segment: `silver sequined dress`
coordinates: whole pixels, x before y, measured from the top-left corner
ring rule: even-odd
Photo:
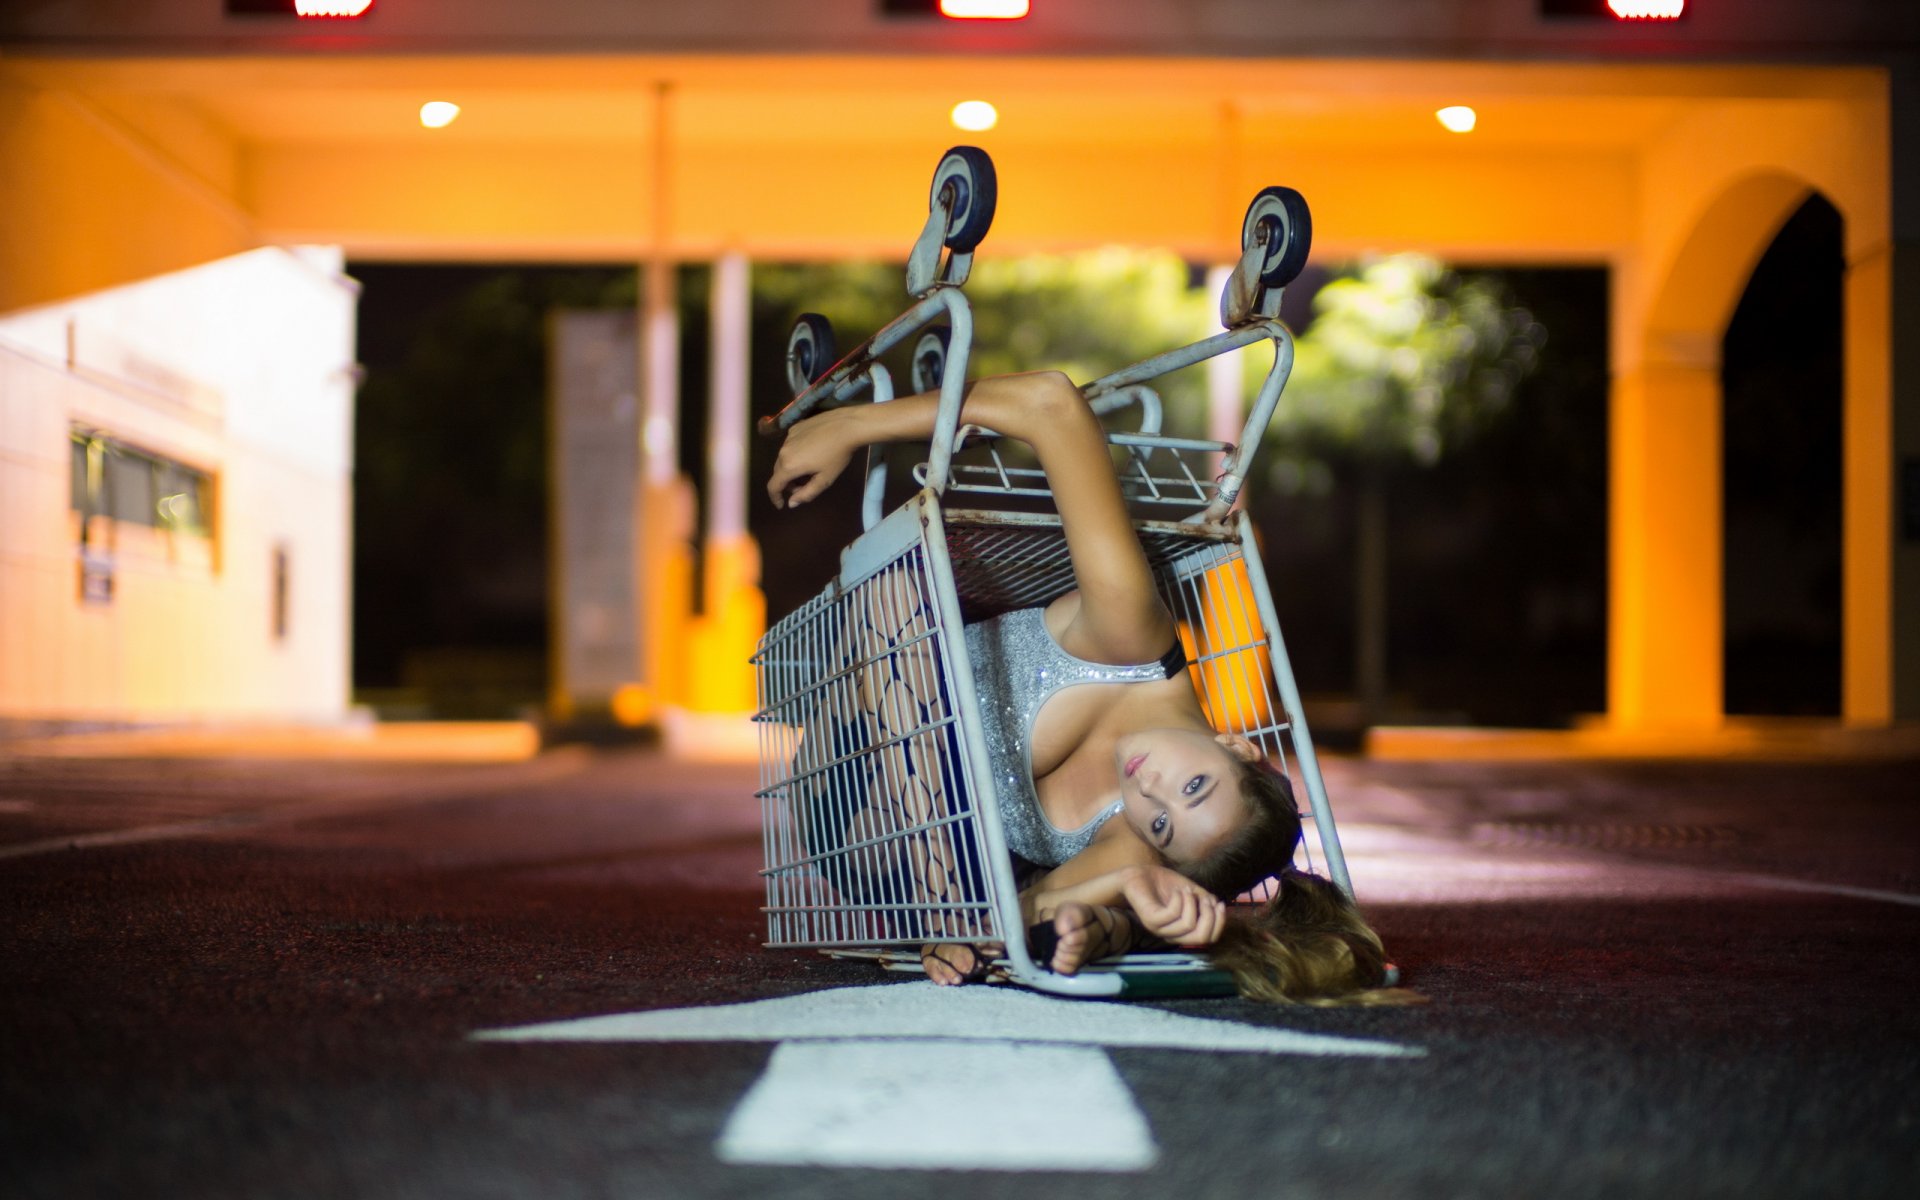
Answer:
[[[1043,867],[1060,865],[1087,847],[1103,824],[1121,810],[1118,801],[1075,830],[1058,830],[1043,813],[1034,785],[1031,758],[1031,737],[1035,719],[1046,700],[1063,688],[1086,683],[1126,683],[1164,680],[1186,665],[1178,647],[1159,662],[1128,666],[1095,663],[1075,657],[1060,647],[1044,625],[1044,609],[1031,607],[967,626],[964,632],[974,671],[994,785],[1010,850]]]

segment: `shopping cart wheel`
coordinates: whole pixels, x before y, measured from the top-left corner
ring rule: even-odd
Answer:
[[[988,232],[995,212],[997,193],[996,174],[990,157],[984,150],[970,146],[956,146],[947,151],[935,172],[930,195],[930,210],[938,210],[943,192],[953,191],[943,243],[948,249],[957,254],[971,253]]]
[[[910,379],[914,393],[930,392],[941,388],[951,333],[949,326],[936,326],[925,330],[915,344],[912,352]]]
[[[1243,224],[1242,245],[1244,252],[1260,244],[1263,248],[1260,263],[1260,284],[1264,287],[1283,287],[1297,277],[1306,264],[1311,245],[1311,219],[1308,206],[1302,195],[1292,188],[1276,186],[1263,189],[1250,204]]]
[[[830,321],[825,316],[815,313],[803,313],[798,318],[789,337],[786,360],[789,386],[797,396],[827,372],[838,360],[836,341]]]

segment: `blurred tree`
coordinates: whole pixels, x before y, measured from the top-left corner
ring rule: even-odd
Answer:
[[[982,260],[965,287],[975,316],[975,338],[968,372],[973,377],[1055,368],[1083,383],[1140,358],[1218,330],[1213,297],[1196,287],[1187,263],[1169,252],[1108,248],[1078,254]],[[753,367],[757,412],[770,413],[788,401],[783,353],[787,335],[798,313],[814,310],[831,318],[843,353],[901,313],[909,304],[901,267],[888,264],[756,264],[753,271],[755,337]],[[770,614],[784,614],[822,586],[834,564],[818,547],[844,545],[858,528],[859,486],[842,482],[815,504],[796,512],[777,512],[755,488],[750,522],[760,534]],[[1204,403],[1204,376],[1195,370],[1167,382],[1161,393],[1167,402],[1170,427],[1185,416],[1197,422]],[[755,439],[753,477],[764,480],[778,446],[771,439]],[[897,388],[908,386],[908,347],[886,358]]]
[[[1496,277],[1457,274],[1425,255],[1404,254],[1367,260],[1330,279],[1314,297],[1312,322],[1298,338],[1295,367],[1268,430],[1270,479],[1283,491],[1325,490],[1332,485],[1331,464],[1345,464],[1355,472],[1358,489],[1355,683],[1366,721],[1377,719],[1387,703],[1388,481],[1390,473],[1407,465],[1432,466],[1447,452],[1475,437],[1506,410],[1517,384],[1533,368],[1546,333],[1526,309],[1516,306]]]
[[[1295,369],[1269,429],[1268,472],[1281,492],[1327,492],[1338,468],[1352,471],[1359,492],[1355,686],[1369,715],[1380,712],[1386,694],[1388,478],[1407,465],[1430,466],[1486,428],[1506,409],[1516,385],[1531,369],[1545,332],[1493,276],[1463,276],[1422,255],[1398,255],[1361,262],[1329,279],[1314,296],[1312,320],[1298,340]],[[1215,297],[1198,286],[1190,266],[1170,253],[1110,248],[1074,255],[984,260],[967,286],[976,322],[971,376],[1057,368],[1081,383],[1155,352],[1216,331]],[[899,313],[906,304],[899,268],[882,264],[755,267],[756,318],[774,322],[782,337],[799,311],[823,311],[836,323],[843,350]],[[1204,373],[1192,369],[1159,382],[1171,430],[1196,434],[1204,424]],[[777,354],[755,359],[763,386],[785,391]],[[1249,396],[1271,360],[1250,352],[1244,356]],[[847,488],[843,527],[850,528],[854,489]],[[896,381],[905,381],[903,353],[894,367]],[[757,344],[771,349],[774,339],[764,328]]]
[[[965,289],[973,307],[975,334],[969,374],[976,377],[1055,368],[1083,383],[1138,358],[1212,332],[1212,298],[1191,285],[1189,266],[1172,253],[1110,247],[1073,255],[991,259],[977,264]],[[835,323],[843,352],[909,306],[899,267],[867,263],[836,265],[755,265],[755,301],[790,321],[802,311],[821,311]],[[1176,384],[1173,392],[1198,400],[1201,378],[1192,374]],[[763,335],[757,344],[770,347],[772,339]]]
[[[1188,265],[1172,253],[1111,247],[1071,256],[991,260],[978,265],[967,289],[975,299],[976,347],[971,374],[990,375],[1022,370],[1057,369],[1083,384],[1127,364],[1218,331],[1215,298],[1196,286]],[[1196,424],[1204,401],[1204,373],[1191,369],[1156,384],[1172,413],[1191,413]]]

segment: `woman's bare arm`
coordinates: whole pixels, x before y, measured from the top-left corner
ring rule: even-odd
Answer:
[[[1146,661],[1165,651],[1173,623],[1158,598],[1146,557],[1134,533],[1100,423],[1077,388],[1058,371],[982,379],[968,386],[960,419],[1032,445],[1048,480],[1063,524],[1080,599],[1068,635],[1085,653],[1108,662]],[[767,489],[777,507],[791,507],[815,499],[844,470],[857,450],[869,444],[931,437],[938,407],[938,393],[926,393],[881,404],[862,404],[827,411],[793,426],[775,464]]]

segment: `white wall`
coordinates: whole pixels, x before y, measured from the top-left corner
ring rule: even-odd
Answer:
[[[337,250],[259,250],[49,307],[0,318],[0,718],[97,721],[166,721],[247,718],[337,719],[349,703],[350,544],[355,286],[343,276]],[[77,424],[212,473],[216,483],[211,539],[111,521],[114,597],[108,604],[82,604],[78,586],[79,515],[70,509],[70,430]],[[276,639],[272,625],[274,548],[286,545],[291,561],[288,634]]]

